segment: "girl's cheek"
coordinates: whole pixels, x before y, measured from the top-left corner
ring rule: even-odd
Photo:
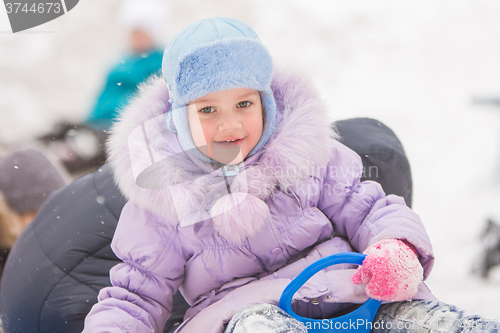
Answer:
[[[211,142],[212,140],[213,135],[210,134],[212,133],[207,133],[209,132],[204,131],[205,144],[207,144]]]
[[[189,118],[189,124],[193,141],[197,147],[208,144],[207,143],[205,130],[204,132],[203,124],[197,116],[192,116],[190,117]]]

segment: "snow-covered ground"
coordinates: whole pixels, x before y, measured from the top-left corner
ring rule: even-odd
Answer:
[[[488,282],[472,277],[468,272],[479,246],[478,235],[488,215],[500,219],[500,179],[500,155],[500,107],[472,105],[473,96],[500,96],[500,2],[496,0],[279,0],[185,0],[169,2],[169,11],[166,15],[163,37],[166,41],[190,23],[205,17],[230,16],[243,20],[254,28],[273,54],[276,64],[291,66],[309,75],[322,92],[329,108],[332,120],[363,116],[379,119],[392,128],[402,141],[410,160],[414,179],[414,208],[421,216],[433,241],[437,261],[427,284],[439,299],[488,318],[500,320],[500,311],[497,307],[500,294],[500,268]],[[90,109],[103,82],[105,72],[125,48],[126,36],[117,21],[121,0],[84,0],[67,14],[53,21],[25,32],[11,34],[5,10],[0,9],[0,145],[26,141],[46,131],[58,120],[80,121]]]

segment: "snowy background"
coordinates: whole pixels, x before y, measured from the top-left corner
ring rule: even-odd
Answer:
[[[489,282],[470,276],[469,269],[480,245],[478,237],[487,217],[495,217],[500,221],[500,123],[500,107],[472,105],[474,96],[500,96],[500,1],[496,0],[297,0],[219,0],[215,1],[181,0],[168,2],[161,39],[164,43],[187,25],[202,18],[214,16],[231,16],[242,20],[254,28],[274,57],[276,63],[294,67],[310,76],[327,102],[332,120],[363,116],[377,118],[392,128],[400,138],[410,159],[414,180],[414,210],[419,213],[433,241],[437,261],[427,284],[439,299],[475,313],[499,321],[500,269],[495,270]],[[27,141],[49,130],[57,120],[79,121],[85,118],[104,82],[106,72],[126,48],[126,34],[118,22],[121,0],[82,0],[72,11],[53,21],[21,33],[12,34],[6,12],[0,7],[0,145],[9,145]]]

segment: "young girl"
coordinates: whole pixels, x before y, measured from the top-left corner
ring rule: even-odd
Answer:
[[[250,332],[252,328],[264,332],[306,332],[305,327],[276,307],[283,289],[303,269],[318,259],[339,252],[354,251],[368,254],[361,268],[357,270],[349,265],[335,265],[316,274],[295,296],[294,309],[300,315],[316,318],[328,318],[352,304],[365,302],[368,296],[392,303],[381,308],[376,320],[395,323],[416,323],[414,330],[458,331],[471,321],[484,329],[483,321],[463,317],[463,313],[436,300],[422,281],[429,275],[434,260],[429,239],[418,216],[407,207],[401,197],[385,195],[379,183],[360,181],[362,166],[359,156],[338,142],[327,120],[326,109],[318,95],[304,78],[285,71],[274,72],[271,58],[252,28],[233,18],[214,18],[196,22],[177,35],[168,45],[163,58],[163,79],[153,78],[124,112],[110,139],[109,156],[119,187],[129,200],[122,212],[112,243],[113,250],[123,262],[110,271],[112,286],[100,291],[99,300],[86,318],[84,332],[161,332],[172,310],[172,296],[179,288],[191,307],[177,332]]]

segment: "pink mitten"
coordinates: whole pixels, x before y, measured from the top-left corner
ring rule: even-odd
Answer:
[[[384,239],[372,245],[364,252],[367,256],[364,260],[362,265],[352,277],[352,282],[356,284],[366,284],[365,292],[370,297],[378,300],[387,301],[397,301],[410,300],[416,294],[419,284],[423,279],[423,269],[419,261],[416,253],[411,244],[395,239]]]

